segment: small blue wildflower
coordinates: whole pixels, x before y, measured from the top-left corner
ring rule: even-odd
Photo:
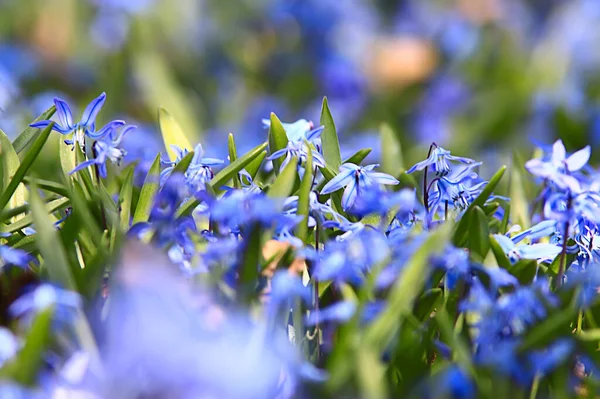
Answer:
[[[326,203],[320,203],[316,194],[312,190],[309,194],[309,216],[308,227],[315,227],[318,221],[322,226],[327,220],[327,216],[331,217],[335,221],[339,221],[346,220],[339,213],[334,210],[329,199]],[[284,213],[292,215],[296,215],[299,196],[291,196],[286,199],[284,203]]]
[[[342,206],[344,210],[350,209],[354,204],[357,197],[364,188],[377,184],[390,185],[395,185],[400,183],[392,175],[379,172],[373,172],[373,169],[379,166],[378,164],[369,165],[364,167],[349,163],[345,163],[339,167],[339,174],[329,181],[322,189],[321,194],[328,194],[336,191],[346,186],[342,198]]]
[[[529,356],[530,364],[532,368],[536,370],[537,373],[544,374],[550,373],[565,362],[571,355],[575,346],[573,341],[569,339],[564,338],[558,340],[543,350],[533,352]]]
[[[450,166],[447,161],[453,161],[465,164],[471,164],[475,162],[474,160],[467,158],[455,156],[451,155],[450,151],[446,150],[443,147],[434,146],[429,156],[426,160],[419,162],[410,168],[406,173],[412,173],[415,171],[420,171],[430,166],[437,176],[446,176],[451,170]]]
[[[512,263],[515,263],[521,259],[544,260],[552,260],[563,250],[559,246],[551,244],[530,244],[532,245],[525,244],[517,245],[509,238],[503,235],[495,234],[494,237]]]
[[[325,167],[325,161],[322,155],[317,150],[310,148],[310,150],[304,141],[289,141],[286,147],[277,151],[270,155],[267,159],[272,160],[286,156],[280,167],[280,171],[284,169],[287,165],[294,157],[298,159],[298,167],[305,163],[307,159],[309,150],[311,151],[313,158],[313,166]]]
[[[211,180],[213,176],[213,172],[211,168],[222,164],[224,161],[219,159],[204,157],[205,153],[201,144],[199,142],[194,148],[194,155],[188,168],[184,175],[186,179],[186,183],[195,191],[203,189],[205,183]],[[168,166],[160,174],[161,185],[172,172],[177,164],[189,153],[189,149],[182,149],[175,145],[171,145],[171,147],[176,154],[176,158],[175,161],[162,161],[163,164]]]
[[[472,170],[481,165],[481,161],[476,163],[472,163],[465,167],[458,169],[453,169],[445,175],[434,179],[430,184],[431,189],[425,188],[429,190],[429,208],[432,215],[436,213],[439,206],[446,201],[456,209],[465,209],[476,197],[487,183],[484,181],[471,185],[471,181],[478,178],[478,174]]]
[[[22,345],[20,341],[13,333],[10,329],[4,327],[0,327],[0,368],[7,362],[14,358],[20,349]]]
[[[65,140],[65,144],[73,145],[77,141],[81,148],[85,148],[85,136],[89,137],[95,140],[101,138],[114,129],[125,125],[125,121],[117,120],[110,122],[101,129],[96,132],[95,125],[95,120],[103,105],[106,99],[106,94],[103,93],[87,105],[84,111],[81,119],[78,123],[74,124],[71,110],[66,102],[58,98],[54,98],[54,102],[56,107],[56,112],[59,122],[53,124],[53,130],[65,135],[75,131],[75,137],[71,140]],[[31,127],[40,128],[46,128],[52,121],[50,120],[44,120],[30,124]]]
[[[554,143],[551,154],[549,159],[534,159],[530,160],[525,163],[525,168],[532,174],[553,183],[561,189],[567,189],[574,193],[578,193],[581,189],[580,184],[577,178],[571,175],[571,173],[578,171],[586,165],[590,157],[591,150],[589,145],[567,157],[565,147],[561,139]]]
[[[131,125],[122,130],[113,140],[112,133],[94,142],[93,146],[95,154],[95,158],[82,162],[68,174],[73,174],[91,165],[97,165],[99,174],[103,178],[107,177],[106,161],[110,160],[119,166],[126,153],[126,151],[120,147],[121,141],[124,135],[130,131],[136,129],[136,126]]]

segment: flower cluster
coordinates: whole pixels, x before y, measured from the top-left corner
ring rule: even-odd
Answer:
[[[38,140],[47,140],[51,128],[62,134],[72,134],[79,164],[55,182],[27,178],[29,203],[11,203],[12,193],[0,195],[2,226],[0,249],[1,278],[19,291],[6,293],[7,309],[0,317],[9,328],[0,328],[0,369],[20,391],[36,385],[29,395],[86,395],[94,397],[175,395],[179,397],[281,398],[340,396],[377,397],[480,397],[506,386],[519,392],[577,392],[597,384],[597,321],[600,250],[599,190],[588,147],[568,157],[561,141],[556,141],[551,152],[524,164],[541,186],[530,215],[517,224],[512,199],[497,194],[505,167],[487,181],[478,173],[482,162],[456,155],[433,143],[426,159],[403,171],[377,172],[378,164],[363,165],[365,150],[342,163],[335,127],[328,122],[316,128],[306,120],[282,124],[272,116],[264,142],[245,154],[238,154],[234,135],[229,136],[229,162],[207,156],[201,143],[185,149],[164,138],[176,155],[171,162],[157,156],[141,182],[134,179],[136,164],[123,165],[122,138],[134,128],[116,120],[96,132],[95,118],[104,101],[104,94],[89,105],[81,122],[74,124],[67,104],[55,99],[58,122],[35,122],[31,127],[45,130]],[[364,379],[374,370],[386,370],[373,383]],[[325,102],[322,121],[332,118]],[[20,182],[6,184],[7,190],[16,190]],[[416,184],[415,173],[421,173],[423,184]],[[96,178],[85,169],[95,166]]]

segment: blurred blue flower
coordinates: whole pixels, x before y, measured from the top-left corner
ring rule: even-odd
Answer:
[[[349,321],[354,315],[357,309],[357,303],[350,301],[341,301],[324,308],[312,312],[306,317],[305,324],[308,326],[313,326],[319,323],[326,323],[330,322],[339,323],[344,323]]]
[[[10,305],[10,312],[14,317],[21,318],[27,323],[30,323],[36,315],[50,308],[54,308],[54,319],[61,324],[70,322],[75,315],[81,308],[83,304],[82,299],[79,294],[59,288],[49,284],[41,284],[22,295]]]
[[[310,143],[316,144],[320,142],[319,138],[325,127],[322,126],[315,128],[312,122],[310,122],[305,119],[301,119],[293,123],[282,123],[287,136],[288,140],[294,142],[301,142],[306,140]],[[266,128],[270,127],[270,119],[262,119],[263,126]]]
[[[56,112],[59,122],[54,124],[52,129],[64,135],[75,132],[74,140],[65,140],[65,144],[74,145],[75,141],[79,143],[80,147],[84,149],[86,136],[96,140],[101,138],[114,129],[125,125],[125,121],[117,120],[110,122],[101,129],[96,132],[95,121],[106,99],[106,94],[103,93],[87,105],[84,111],[81,119],[78,123],[74,124],[71,110],[67,103],[59,98],[55,98],[54,101],[56,108]],[[30,124],[31,127],[40,128],[46,128],[52,121],[48,120],[44,120]]]
[[[322,195],[334,192],[346,186],[342,198],[342,206],[344,210],[350,209],[353,205],[357,197],[362,190],[376,184],[391,185],[395,185],[399,183],[393,176],[379,172],[373,172],[373,169],[380,165],[375,164],[369,165],[364,167],[349,163],[345,163],[339,167],[339,173],[325,185],[321,191]]]
[[[35,260],[35,258],[25,251],[17,248],[13,248],[5,245],[0,245],[0,266],[9,265],[13,265],[22,267],[26,267],[29,263]]]
[[[566,151],[561,139],[554,143],[549,159],[533,159],[526,162],[525,165],[526,169],[532,174],[553,183],[561,189],[567,189],[574,193],[579,193],[581,189],[580,184],[577,178],[570,174],[576,172],[583,168],[589,161],[591,150],[589,145],[567,157]]]

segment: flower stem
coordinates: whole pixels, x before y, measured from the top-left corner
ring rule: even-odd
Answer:
[[[567,249],[568,237],[570,226],[570,221],[568,218],[565,223],[565,227],[563,237],[562,250],[560,256],[561,256],[559,266],[557,277],[556,286],[558,289],[562,284],[562,280],[566,267]],[[571,208],[572,201],[573,200],[569,192],[567,200],[567,207],[566,211],[568,215]]]
[[[428,170],[428,166],[426,166],[424,170],[423,179],[423,200],[425,209],[427,214],[429,213],[428,196],[428,187],[427,180]],[[431,155],[431,151],[432,153],[433,148],[437,147],[437,144],[433,141],[431,145],[430,145],[427,157],[428,159]]]

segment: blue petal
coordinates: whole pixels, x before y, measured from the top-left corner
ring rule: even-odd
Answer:
[[[106,93],[103,93],[91,102],[88,105],[84,111],[81,120],[81,125],[85,126],[89,126],[94,123],[96,118],[104,103],[106,99]]]
[[[349,182],[353,180],[353,176],[356,170],[348,169],[343,171],[342,171],[328,182],[321,191],[321,194],[328,194],[332,192],[336,191],[346,186]]]
[[[522,258],[529,259],[554,259],[561,251],[561,247],[551,244],[535,244],[531,245],[522,245],[517,247],[519,253]]]
[[[310,142],[320,137],[322,133],[324,130],[324,126],[320,126],[320,127],[314,129],[310,131],[306,134],[306,139]]]
[[[54,123],[52,130],[56,131],[64,135],[70,133],[73,129],[62,126],[55,122],[50,120],[43,120],[45,121],[40,121],[33,123],[29,125],[31,127],[43,129],[47,127],[50,123]]]
[[[353,179],[348,185],[344,191],[342,198],[341,204],[344,210],[351,208],[355,201],[358,194],[358,189],[359,189],[358,185]]]
[[[591,149],[589,145],[584,148],[576,152],[567,158],[566,162],[568,170],[571,172],[577,171],[585,166],[589,160],[591,153]]]
[[[71,130],[74,128],[71,109],[66,102],[58,98],[54,98],[54,103],[56,108],[57,116],[59,120],[60,125]]]
[[[83,169],[96,163],[96,161],[95,159],[91,159],[86,161],[85,161],[76,166],[71,172],[69,172],[70,175],[75,173]]]
[[[284,148],[277,151],[276,151],[266,158],[269,160],[273,160],[281,157],[287,153],[289,149],[285,148]]]
[[[310,314],[306,321],[306,326],[313,326],[319,322],[334,322],[343,323],[349,321],[355,314],[357,307],[354,302],[347,301],[343,301],[317,311]]]
[[[505,253],[507,253],[514,249],[515,245],[511,239],[503,235],[498,234],[494,234],[494,236],[493,236],[496,241],[502,248]]]
[[[373,181],[379,184],[388,185],[395,185],[399,184],[399,181],[392,176],[388,174],[380,172],[372,172],[368,173],[368,175]]]
[[[125,121],[119,120],[114,120],[105,125],[104,127],[99,130],[94,132],[93,130],[88,130],[87,135],[92,138],[94,139],[98,139],[103,137],[107,134],[112,132],[113,131],[126,124]]]
[[[562,140],[557,140],[553,145],[553,149],[552,156],[551,158],[553,163],[561,163],[566,157],[566,150]]]

